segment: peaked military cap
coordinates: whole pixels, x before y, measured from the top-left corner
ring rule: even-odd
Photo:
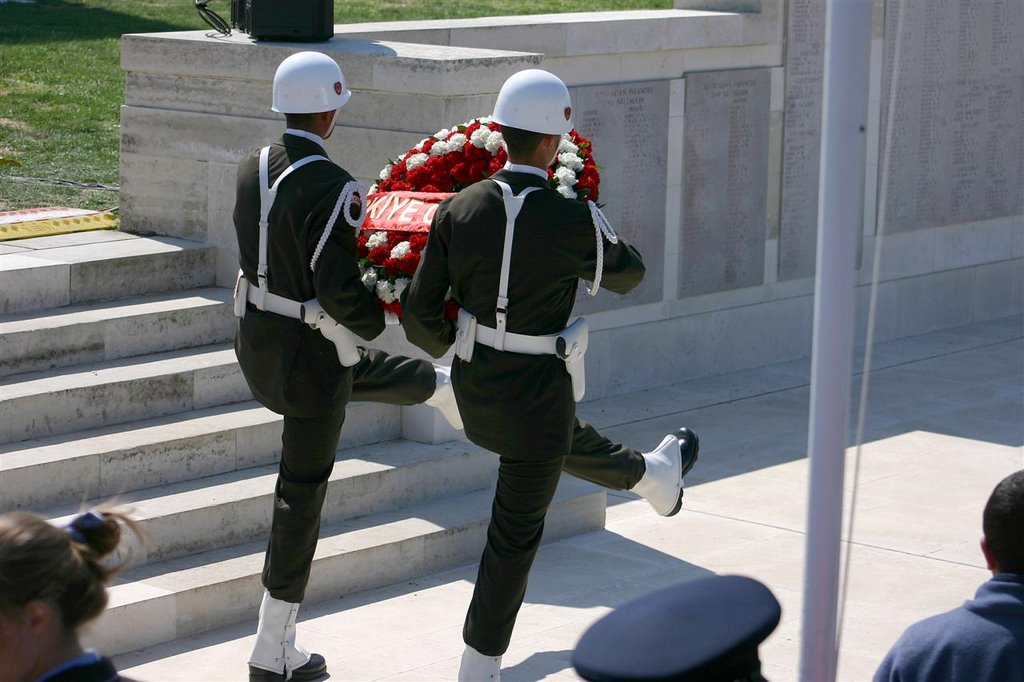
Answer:
[[[740,576],[712,576],[670,586],[625,603],[593,624],[582,636],[572,656],[572,663],[578,675],[592,682],[733,682],[737,680],[761,680],[758,646],[776,627],[781,617],[780,605],[769,589],[756,580]]]

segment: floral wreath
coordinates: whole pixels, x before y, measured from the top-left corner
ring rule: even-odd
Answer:
[[[486,116],[438,132],[420,142],[383,168],[367,199],[367,217],[356,242],[363,283],[376,294],[386,312],[401,316],[400,296],[412,279],[427,241],[430,219],[442,199],[492,175],[506,165],[507,155],[499,125]],[[554,163],[548,169],[549,186],[566,197],[589,202],[600,233],[615,242],[615,236],[594,203],[598,199],[600,176],[590,141],[574,129],[562,136]],[[455,304],[447,301],[446,314],[455,317]],[[596,294],[599,275],[593,288]]]

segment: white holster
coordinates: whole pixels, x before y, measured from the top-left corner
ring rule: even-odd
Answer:
[[[316,298],[302,303],[302,320],[312,328],[320,331],[322,335],[335,345],[339,360],[342,366],[347,367],[353,366],[359,362],[360,358],[357,345],[358,341],[356,335],[331,317],[322,307]]]
[[[579,402],[585,395],[585,365],[584,358],[588,345],[589,331],[587,321],[581,317],[557,334],[533,336],[507,332],[503,333],[503,348],[497,348],[496,342],[499,335],[496,329],[477,324],[476,317],[464,309],[460,309],[458,319],[458,329],[455,346],[456,355],[465,362],[471,362],[475,342],[504,351],[532,355],[554,355],[563,360],[572,383],[575,402]]]
[[[235,287],[234,312],[240,318],[244,317],[246,302],[252,303],[256,308],[301,321],[316,329],[335,345],[339,361],[342,366],[350,367],[359,362],[358,339],[356,335],[328,315],[316,298],[301,303],[252,286],[240,271]]]

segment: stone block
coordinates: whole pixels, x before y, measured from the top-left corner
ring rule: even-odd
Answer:
[[[232,79],[196,76],[188,73],[153,73],[130,71],[125,74],[125,95],[123,104],[128,107],[142,107],[151,109],[200,112],[240,117],[273,118],[282,117],[270,111],[271,99],[271,80]]]
[[[552,57],[546,58],[540,67],[553,73],[563,80],[569,87],[621,82],[622,64],[622,55],[602,54],[577,57]]]
[[[109,599],[107,607],[97,620],[87,625],[82,633],[83,644],[112,655],[173,640],[181,635],[177,627],[177,597],[172,592],[142,583],[116,584],[108,589]]]
[[[201,409],[231,403],[252,400],[252,394],[239,367],[235,361],[233,350],[228,352],[230,358],[223,362],[210,366],[196,369],[193,380],[194,392],[194,409]]]
[[[27,251],[22,254],[4,254],[0,266],[0,312],[7,313],[41,309],[65,305],[70,302],[70,265],[65,262],[38,257],[32,251]]]
[[[798,297],[738,308],[718,310],[710,314],[707,332],[709,349],[708,356],[709,373],[721,373],[781,362],[808,356],[811,348],[813,308],[810,297]]]
[[[3,359],[3,366],[0,370],[0,376],[70,364],[96,362],[105,359],[105,331],[102,324],[81,324],[39,329],[30,328],[31,322],[21,320],[14,322],[0,322],[0,355]]]
[[[974,289],[971,304],[972,321],[983,321],[1018,315],[1024,310],[1024,260],[1016,259],[976,267],[974,282]]]
[[[994,220],[968,225],[960,225],[935,229],[934,270],[944,270],[998,261],[1006,258],[1012,253],[1014,232],[1020,230],[1020,222],[1017,216]]]
[[[170,237],[160,237],[152,239],[117,242],[103,246],[102,254],[91,248],[67,253],[62,257],[79,260],[71,269],[71,303],[78,303],[110,299],[122,296],[202,287],[213,284],[213,251],[207,246]]]
[[[208,234],[207,221],[207,190],[205,184],[208,171],[206,162],[178,158],[145,156],[122,150],[120,158],[122,229],[139,234],[164,234],[205,241]]]
[[[970,320],[974,279],[974,269],[962,269],[930,274],[899,281],[899,316],[896,323],[895,336],[901,337],[921,334],[943,328],[961,325]]]
[[[684,52],[677,50],[662,50],[658,51],[621,55],[620,61],[621,65],[620,76],[621,82],[656,80],[678,79],[682,74],[684,69]]]
[[[712,47],[684,51],[684,57],[683,68],[684,72],[710,71],[762,67],[777,67],[782,65],[782,45],[753,45],[751,46],[725,47]]]
[[[184,193],[177,199],[179,203],[198,194],[205,200],[205,193],[198,192],[197,182],[200,186],[208,175],[204,164],[210,162],[236,164],[247,154],[281,135],[284,129],[283,120],[269,112],[265,118],[247,118],[242,121],[237,117],[207,113],[144,108],[135,106],[124,106],[121,113],[121,127],[122,183],[144,179],[136,176],[148,174],[161,184],[174,183],[170,186]],[[150,165],[136,168],[123,166],[126,153],[131,155],[130,160],[148,161]],[[205,214],[205,205],[202,210],[196,209],[199,221]]]
[[[72,443],[53,447],[47,452],[40,452],[35,449],[6,445],[0,448],[0,511],[4,512],[19,509],[39,511],[55,503],[72,503],[98,497],[101,489],[98,461],[88,456],[76,456],[76,446]]]

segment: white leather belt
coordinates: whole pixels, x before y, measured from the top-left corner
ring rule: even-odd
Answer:
[[[504,345],[503,350],[517,353],[535,355],[542,355],[546,354],[557,355],[556,346],[559,334],[539,336],[525,335],[509,332],[504,332]],[[496,348],[497,333],[496,329],[476,324],[476,342],[492,348]]]
[[[247,301],[260,309],[297,320],[303,321],[303,303],[268,292],[261,292],[257,287],[249,286],[246,295]],[[262,307],[259,300],[262,296]]]

